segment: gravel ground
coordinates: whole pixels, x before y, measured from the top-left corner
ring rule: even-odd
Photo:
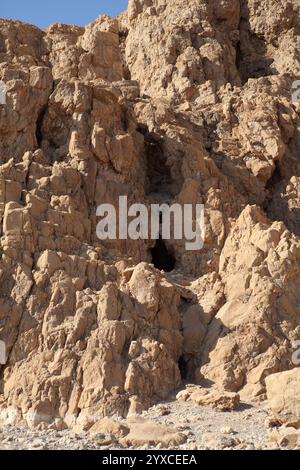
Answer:
[[[187,442],[177,449],[203,450],[208,449],[252,450],[254,449],[263,450],[268,448],[267,440],[269,431],[268,426],[269,419],[267,409],[262,406],[243,404],[239,411],[229,412],[221,412],[193,405],[188,403],[172,400],[153,407],[143,414],[144,418],[178,429],[187,436]],[[40,450],[101,450],[124,449],[113,436],[103,435],[90,436],[86,434],[77,435],[70,431],[34,431],[24,427],[0,426],[0,450],[21,450],[25,449]],[[151,448],[159,450],[159,446]],[[144,446],[143,449],[152,447]]]

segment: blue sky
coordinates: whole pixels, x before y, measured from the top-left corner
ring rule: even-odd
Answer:
[[[58,22],[68,24],[85,25],[96,19],[100,15],[105,13],[114,16],[127,9],[128,0],[43,0],[0,0],[0,18],[12,19],[16,19],[39,26],[41,28],[45,28],[51,24]]]

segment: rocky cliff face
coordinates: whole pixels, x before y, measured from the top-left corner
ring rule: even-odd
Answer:
[[[135,413],[170,394],[187,379],[227,393],[239,393],[244,400],[266,400],[266,376],[292,369],[293,342],[300,339],[300,105],[292,100],[292,85],[300,75],[300,4],[287,0],[130,0],[128,12],[115,19],[102,17],[85,28],[56,24],[44,31],[18,22],[0,20],[0,77],[7,89],[6,105],[0,105],[0,201],[1,227],[0,340],[6,344],[7,363],[2,366],[0,384],[0,407],[10,419],[24,418],[30,426],[82,426],[108,415]],[[119,195],[127,195],[130,202],[204,203],[206,231],[204,245],[200,252],[188,252],[180,240],[167,241],[158,266],[153,254],[155,241],[120,240],[101,242],[96,238],[96,207],[103,202],[117,204]],[[171,265],[175,268],[168,274],[155,268]]]

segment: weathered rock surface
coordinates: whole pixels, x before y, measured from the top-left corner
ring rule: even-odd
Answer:
[[[238,394],[233,392],[229,392],[221,391],[214,389],[208,389],[197,387],[188,387],[187,389],[182,391],[178,393],[176,399],[183,401],[190,401],[194,404],[201,406],[206,406],[214,408],[221,411],[226,411],[235,410],[239,408],[240,404],[240,398]]]
[[[300,429],[300,397],[299,393],[300,381],[300,368],[297,368],[290,371],[274,374],[266,378],[267,392],[268,400],[272,411],[276,420],[282,424]]]
[[[120,443],[126,447],[137,446],[153,446],[160,445],[164,448],[171,447],[176,447],[186,442],[187,438],[185,434],[179,432],[174,428],[172,428],[141,419],[130,422],[130,432],[125,437],[120,440]]]
[[[125,425],[113,420],[109,418],[103,418],[103,419],[97,422],[89,429],[89,433],[93,435],[94,434],[102,434],[106,435],[108,434],[113,436],[116,438],[122,438],[128,434],[129,432],[129,428]]]
[[[7,362],[1,368],[0,391],[1,416],[11,424],[21,419],[34,428],[97,430],[97,425],[105,417],[135,415],[159,400],[164,400],[186,380],[203,384],[194,401],[222,409],[237,409],[240,400],[264,400],[268,397],[279,422],[295,421],[289,402],[300,393],[298,371],[292,361],[293,343],[300,340],[300,196],[300,105],[292,98],[293,84],[300,74],[300,4],[286,0],[209,0],[129,0],[128,12],[115,19],[103,16],[85,28],[55,24],[45,31],[19,22],[0,20],[0,78],[6,87],[6,105],[0,105],[0,340],[6,344]],[[205,205],[205,237],[203,250],[186,252],[184,240],[167,240],[161,262],[175,264],[171,273],[159,271],[153,255],[155,240],[97,240],[97,206],[102,203],[117,204],[120,195],[128,196],[128,203],[197,203]],[[124,438],[133,441],[140,438],[131,430]]]
[[[300,450],[300,430],[297,430],[289,428],[280,428],[277,430],[275,430],[270,433],[269,436],[270,447],[273,448],[283,450]]]

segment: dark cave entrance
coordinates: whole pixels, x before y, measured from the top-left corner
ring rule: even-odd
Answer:
[[[140,125],[138,129],[144,136],[145,150],[145,159],[147,176],[146,193],[147,195],[160,193],[173,194],[174,189],[173,186],[173,180],[171,174],[171,170],[168,164],[166,152],[165,151],[162,137],[149,132],[148,127]]]
[[[164,152],[163,147],[162,141],[156,141],[153,139],[149,138],[146,142],[147,167],[148,185],[148,194],[157,193],[163,191],[167,193],[171,193],[172,180],[171,176],[170,169],[167,164],[167,158]]]
[[[179,359],[178,363],[178,367],[181,375],[181,379],[184,380],[186,380],[188,377],[189,376],[188,363],[187,359],[183,356],[182,355]]]
[[[37,119],[36,126],[36,139],[38,147],[39,148],[41,148],[43,138],[43,134],[42,130],[44,119],[46,114],[47,108],[45,105],[40,112]]]
[[[275,187],[277,185],[282,181],[283,177],[281,173],[280,165],[278,161],[275,161],[275,169],[271,177],[268,181],[266,185],[266,189],[270,191],[272,191]]]
[[[152,262],[156,268],[160,270],[164,270],[166,272],[170,272],[175,268],[176,260],[174,255],[166,246],[164,241],[161,238],[156,241],[156,243],[154,247],[151,251],[152,258]]]

